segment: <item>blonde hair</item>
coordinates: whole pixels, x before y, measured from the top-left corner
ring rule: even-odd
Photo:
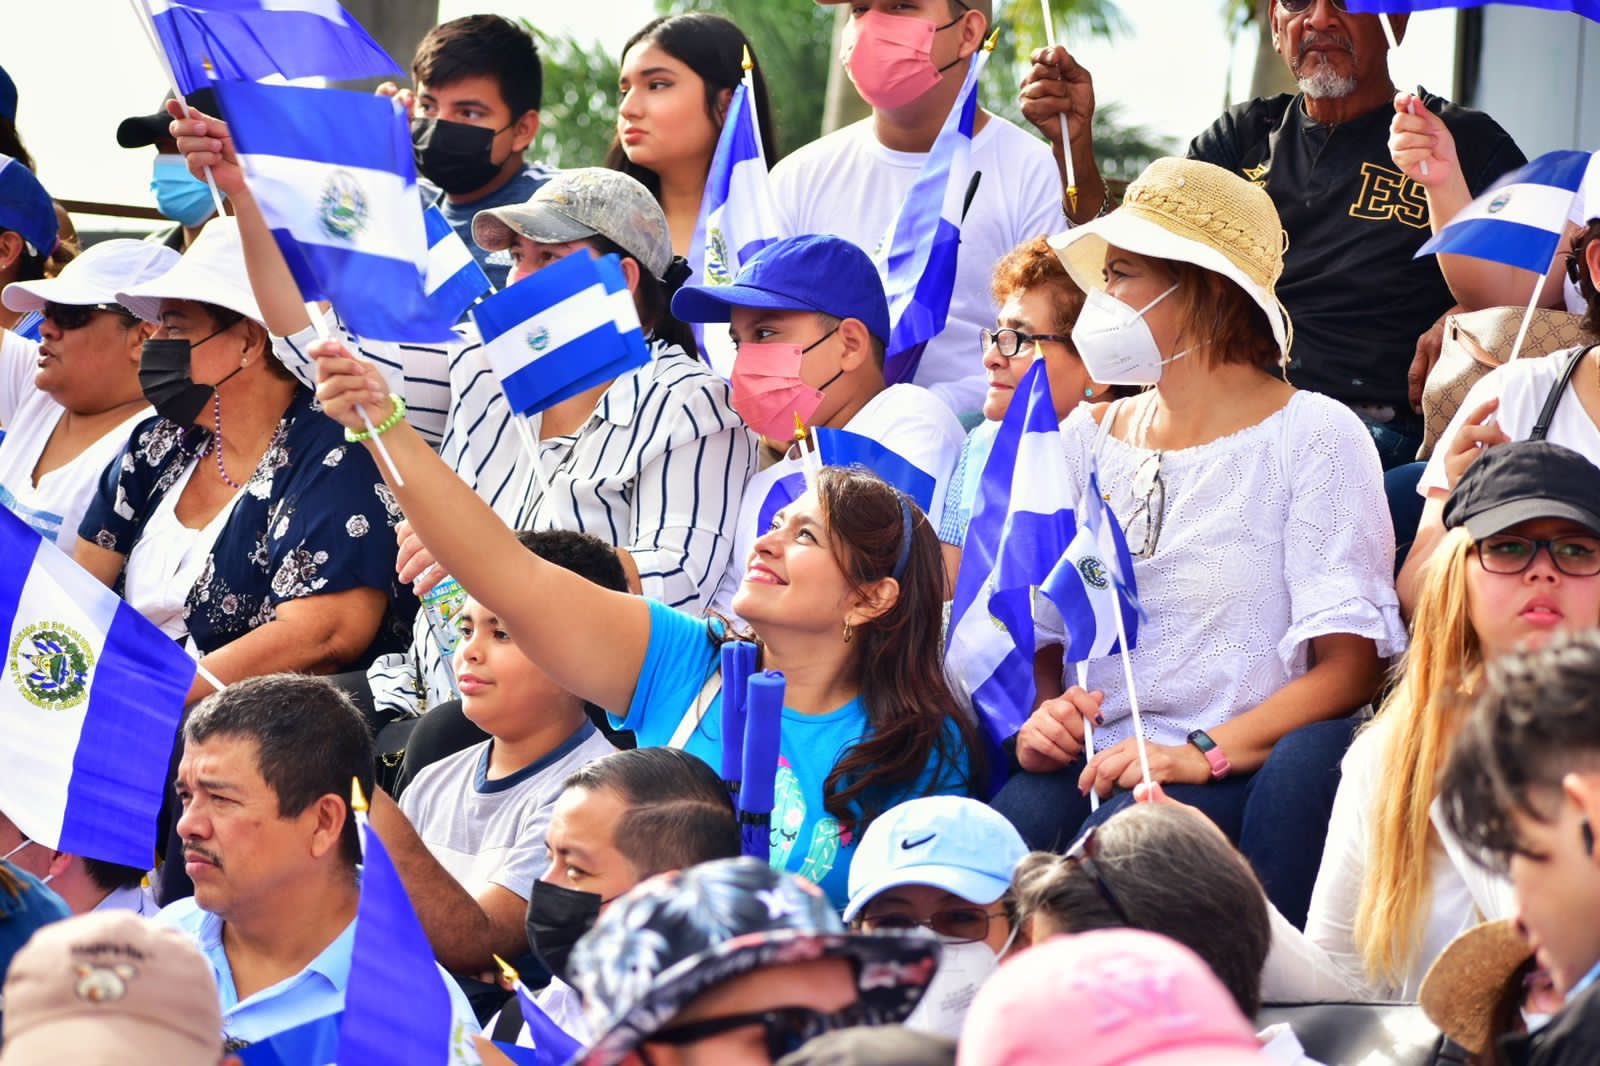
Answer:
[[[1429,811],[1437,792],[1437,781],[1465,706],[1464,698],[1476,688],[1484,668],[1481,645],[1469,618],[1468,573],[1474,540],[1463,526],[1448,531],[1424,570],[1413,620],[1413,639],[1396,684],[1369,728],[1379,734],[1382,770],[1378,789],[1369,798],[1372,813],[1369,853],[1357,903],[1354,939],[1369,979],[1397,985],[1417,958],[1431,894],[1430,851],[1435,838]]]

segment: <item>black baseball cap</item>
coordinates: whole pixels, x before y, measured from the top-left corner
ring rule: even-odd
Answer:
[[[164,97],[160,110],[153,114],[129,117],[120,123],[116,135],[118,144],[124,148],[140,148],[155,145],[161,138],[169,136],[172,117],[165,109],[166,102],[172,99],[172,93]],[[188,106],[210,116],[221,117],[216,94],[211,88],[202,88],[185,96],[185,101]]]
[[[1464,526],[1475,539],[1492,536],[1524,521],[1546,518],[1566,518],[1600,534],[1600,468],[1576,451],[1548,441],[1517,441],[1490,448],[1467,469],[1448,498],[1442,515],[1445,528]]]

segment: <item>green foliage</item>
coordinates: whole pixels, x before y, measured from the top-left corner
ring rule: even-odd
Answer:
[[[524,18],[521,23],[537,37],[545,77],[540,130],[528,151],[528,158],[561,167],[593,166],[602,164],[615,130],[619,57],[607,55],[598,43],[582,43],[569,34],[559,37],[543,32]]]

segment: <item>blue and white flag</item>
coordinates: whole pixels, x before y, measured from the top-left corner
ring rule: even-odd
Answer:
[[[742,264],[777,237],[779,226],[758,126],[754,97],[748,76],[735,88],[704,187],[701,207],[688,258],[691,265],[700,269],[705,285],[731,285]]]
[[[342,1011],[320,1017],[254,1042],[234,1052],[241,1066],[320,1066],[337,1061],[339,1027],[344,1016]]]
[[[958,574],[946,652],[947,668],[970,697],[989,742],[995,746],[1018,730],[1031,712],[1035,695],[1033,595],[1071,543],[1077,527],[1068,497],[1071,481],[1043,360],[1036,358],[1019,384],[984,467]]]
[[[349,330],[369,340],[424,343],[452,339],[455,316],[443,316],[424,294],[428,249],[407,120],[394,100],[364,93],[227,81],[216,85],[246,177],[305,301],[329,300]]]
[[[1122,529],[1100,490],[1097,470],[1091,469],[1088,487],[1077,509],[1078,529],[1070,545],[1040,587],[1041,599],[1035,602],[1036,613],[1044,620],[1050,611],[1056,613],[1065,632],[1064,662],[1083,662],[1113,654],[1120,650],[1115,612],[1121,609],[1130,652],[1136,645],[1140,616],[1131,555]]]
[[[963,87],[884,243],[878,263],[888,301],[891,328],[884,373],[889,385],[913,380],[926,343],[942,331],[947,319],[956,273],[962,218],[972,177],[971,144],[978,101],[978,81],[990,52],[982,47],[972,57]]]
[[[479,1063],[465,1026],[457,1022],[447,981],[451,980],[436,964],[433,951],[383,843],[364,815],[356,816],[363,842],[364,865],[343,1015],[339,1025],[338,1066],[438,1066],[445,1063]]]
[[[401,73],[399,66],[336,0],[147,0],[153,26],[183,94],[210,86],[213,81],[258,81],[278,74],[288,79],[321,76],[338,81]]]
[[[1593,153],[1563,150],[1550,152],[1503,177],[1450,220],[1448,224],[1418,250],[1416,257],[1434,254],[1455,254],[1500,262],[1544,275],[1552,262]]]
[[[934,477],[889,447],[871,438],[846,430],[818,426],[813,430],[819,462],[822,466],[861,467],[908,495],[926,514],[931,511],[938,482]],[[772,517],[802,495],[807,487],[804,472],[795,472],[781,477],[772,484],[758,512],[757,535],[770,528]]]
[[[467,246],[436,205],[430,205],[424,211],[425,230],[428,247],[424,287],[425,294],[439,316],[457,321],[479,297],[493,288],[492,283]]]
[[[6,660],[0,664],[0,808],[27,838],[53,849],[138,868],[151,867],[157,842],[157,814],[170,783],[167,774],[172,747],[197,664],[174,641],[7,509],[0,506],[0,649]]]
[[[1348,10],[1355,13],[1409,14],[1416,11],[1474,7],[1493,2],[1560,12],[1574,12],[1596,21],[1600,21],[1600,0],[1347,0]]]
[[[514,984],[522,1015],[533,1045],[532,1049],[507,1046],[496,1041],[497,1046],[515,1062],[532,1066],[563,1066],[584,1048],[582,1044],[560,1027],[539,1007],[532,994],[519,977]]]
[[[615,255],[597,259],[580,249],[480,302],[473,312],[486,355],[514,412],[534,414],[648,362],[650,357],[630,294]]]

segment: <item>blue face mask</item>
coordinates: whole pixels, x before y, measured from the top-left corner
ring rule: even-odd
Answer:
[[[155,161],[151,186],[160,210],[167,218],[189,227],[197,226],[216,212],[208,185],[190,173],[182,156],[174,154],[160,154]]]

